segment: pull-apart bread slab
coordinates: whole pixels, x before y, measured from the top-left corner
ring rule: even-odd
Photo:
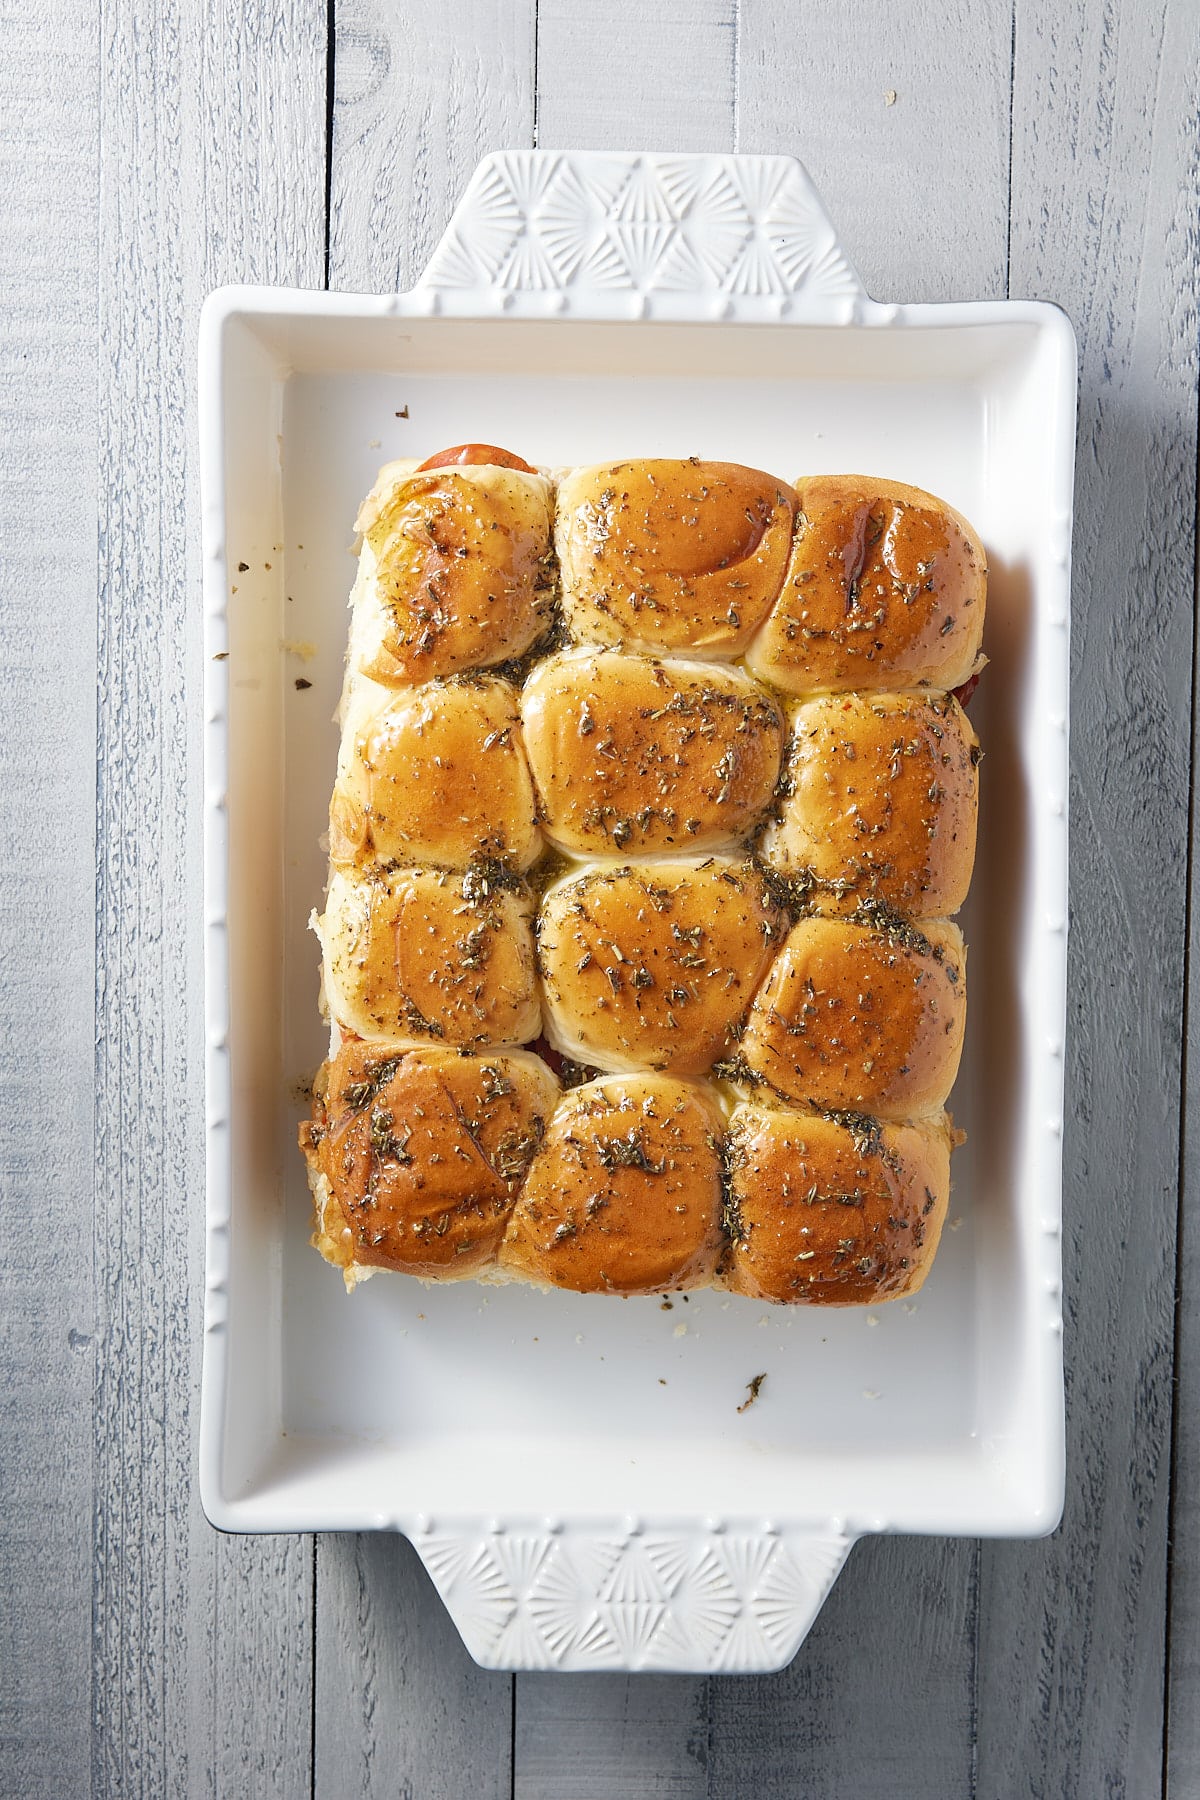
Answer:
[[[978,536],[956,511],[923,490],[863,476],[823,476],[787,483],[760,471],[695,458],[634,460],[545,475],[495,446],[461,446],[421,464],[388,464],[363,506],[330,830],[330,884],[318,930],[331,1043],[301,1135],[316,1209],[315,1245],[350,1284],[381,1267],[436,1280],[471,1278],[625,1296],[715,1285],[772,1303],[872,1304],[915,1292],[929,1270],[947,1210],[954,1131],[945,1106],[959,1066],[966,1018],[966,948],[956,923],[974,863],[980,749],[961,702],[981,668],[987,566]]]

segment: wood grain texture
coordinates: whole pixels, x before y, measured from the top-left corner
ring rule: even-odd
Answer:
[[[687,1677],[661,1676],[582,1675],[569,1677],[540,1676],[518,1678],[514,1746],[514,1800],[706,1800],[709,1735],[708,1682]]]
[[[30,1797],[86,1792],[90,1774],[89,1710],[90,1645],[91,1403],[98,1351],[90,1231],[93,1042],[92,947],[94,788],[88,772],[95,742],[96,342],[96,73],[86,3],[64,2],[6,17],[0,71],[0,169],[6,226],[0,237],[0,440],[0,602],[3,678],[0,682],[0,835],[7,857],[0,921],[0,980],[6,1049],[0,1068],[0,1358],[0,1789]],[[48,863],[46,845],[68,849]]]
[[[738,151],[793,154],[806,165],[870,294],[885,301],[997,298],[1006,292],[1012,17],[1006,0],[949,0],[944,6],[896,6],[889,0],[861,0],[791,9],[769,0],[740,0]]]
[[[336,8],[335,100],[333,118],[329,282],[332,289],[383,293],[407,289],[428,260],[470,175],[486,151],[531,145],[534,127],[535,0],[340,0]]]
[[[1073,616],[1071,1010],[1065,1167],[1068,1495],[1062,1530],[1042,1546],[986,1546],[981,1575],[979,1795],[1146,1795],[1160,1791],[1185,887],[1196,475],[1197,229],[1197,9],[1188,5],[1053,5],[1020,0],[1016,21],[1011,291],[1060,299],[1077,324],[1081,361]],[[1198,1791],[1194,1765],[1176,1793]]]
[[[104,508],[99,535],[97,973],[94,1257],[102,1348],[95,1391],[92,1664],[94,1794],[260,1795],[305,1792],[309,1780],[311,1550],[302,1539],[239,1542],[216,1537],[199,1512],[195,1444],[203,1293],[203,1064],[200,945],[200,611],[193,374],[198,306],[210,285],[233,278],[320,283],[324,253],[325,8],[308,0],[212,1],[183,7],[105,5],[100,15],[99,462]],[[80,1227],[92,1239],[89,1201],[80,1196]]]
[[[1197,657],[1193,653],[1192,797],[1189,897],[1190,905],[1182,1159],[1176,1292],[1175,1401],[1169,1551],[1165,1782],[1165,1800],[1186,1800],[1200,1791],[1200,1538],[1200,1092],[1200,872],[1197,868],[1198,823],[1195,761],[1200,745],[1200,711],[1197,707]]]
[[[355,1795],[374,1800],[508,1800],[511,1793],[512,1680],[509,1676],[483,1672],[473,1663],[411,1545],[393,1534],[325,1535],[319,1541],[317,1596],[316,1737],[314,1792],[322,1796]]]
[[[973,1792],[974,1631],[977,1608],[974,1546],[953,1542],[878,1538],[857,1545],[792,1666],[776,1676],[713,1680],[711,1684],[707,1800],[792,1800],[796,1796],[853,1796],[853,1800],[960,1800]]]
[[[537,15],[537,144],[547,148],[696,151],[728,151],[735,148],[737,129],[738,0],[664,0],[654,5],[630,4],[630,0],[609,0],[582,8],[570,0],[539,0]]]

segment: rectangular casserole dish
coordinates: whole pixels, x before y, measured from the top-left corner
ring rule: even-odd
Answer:
[[[1070,324],[1054,306],[1020,302],[885,307],[866,298],[801,167],[787,158],[509,153],[482,163],[421,283],[409,294],[379,298],[231,288],[209,298],[201,325],[200,375],[205,611],[208,1252],[200,1458],[201,1499],[213,1524],[234,1531],[399,1529],[413,1538],[475,1658],[496,1667],[770,1670],[791,1659],[856,1536],[875,1531],[1036,1536],[1055,1526],[1063,1496],[1060,1205],[1066,947],[1068,634],[1076,357]],[[774,1309],[709,1291],[670,1304],[377,1278],[350,1297],[308,1246],[311,1207],[294,1133],[323,1043],[310,912],[323,896],[325,815],[332,781],[355,510],[383,461],[470,439],[498,442],[545,466],[633,455],[697,455],[746,462],[788,479],[821,471],[877,474],[932,489],[972,519],[989,550],[988,668],[971,709],[985,751],[978,860],[963,926],[970,949],[968,1047],[950,1106],[969,1139],[955,1157],[950,1222],[933,1273],[917,1299],[869,1309]],[[757,1374],[767,1376],[753,1407],[737,1410]]]

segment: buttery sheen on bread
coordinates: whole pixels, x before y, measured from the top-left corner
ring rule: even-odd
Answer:
[[[550,554],[552,488],[546,476],[498,466],[420,469],[402,461],[385,466],[354,524],[363,539],[351,632],[351,663],[360,674],[387,686],[408,686],[469,668],[484,668],[524,654],[543,630],[554,583]]]
[[[945,1108],[963,1052],[967,948],[954,920],[971,880],[977,829],[979,744],[955,693],[981,669],[986,553],[964,517],[926,491],[868,476],[818,476],[790,484],[762,471],[697,458],[617,461],[548,476],[497,446],[461,445],[421,463],[389,463],[364,503],[329,829],[330,882],[317,930],[331,1043],[301,1135],[316,1212],[315,1247],[353,1283],[377,1269],[633,1297],[712,1285],[769,1304],[875,1304],[914,1293],[928,1274],[947,1209],[954,1130]]]
[[[616,462],[567,472],[559,479],[555,533],[566,623],[576,641],[655,652],[682,650],[706,658],[734,658],[745,648],[781,592],[791,546],[796,497],[790,486],[763,472],[727,463],[690,458]]]
[[[965,683],[979,666],[985,602],[986,557],[977,535],[962,516],[922,489],[860,476],[822,477],[799,480],[797,526],[781,597],[747,653],[747,666],[755,676],[790,694],[916,688],[952,689]]]

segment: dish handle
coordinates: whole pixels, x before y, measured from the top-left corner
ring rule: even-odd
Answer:
[[[641,318],[681,322],[794,320],[831,325],[858,322],[873,308],[803,165],[787,156],[521,151],[493,153],[480,163],[411,298],[423,310],[476,317],[500,313],[532,318],[576,315],[593,321]]]
[[[855,1539],[837,1526],[804,1531],[754,1523],[663,1524],[627,1519],[583,1525],[546,1520],[521,1524],[421,1520],[409,1533],[471,1655],[482,1667],[505,1670],[711,1672],[769,1672],[787,1666],[803,1642]]]

